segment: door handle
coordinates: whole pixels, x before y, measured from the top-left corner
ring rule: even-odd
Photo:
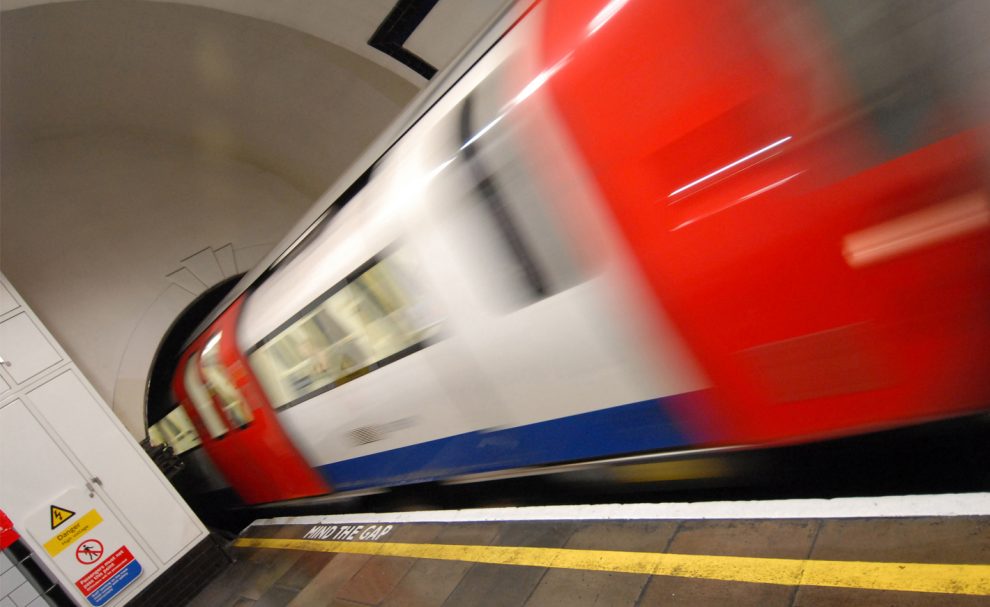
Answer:
[[[0,365],[2,365],[5,367],[11,367],[12,363],[8,360],[7,360],[2,357],[0,357]]]
[[[102,480],[98,477],[93,476],[90,480],[85,483],[85,485],[89,493],[89,497],[94,497],[96,489],[94,485],[102,487]]]

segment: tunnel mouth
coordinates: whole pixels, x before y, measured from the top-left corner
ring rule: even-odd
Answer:
[[[206,289],[178,315],[164,335],[158,347],[153,360],[147,386],[145,405],[145,413],[146,427],[150,427],[159,421],[175,408],[176,404],[172,396],[171,385],[184,345],[197,327],[223,299],[245,274],[241,273],[227,278]]]

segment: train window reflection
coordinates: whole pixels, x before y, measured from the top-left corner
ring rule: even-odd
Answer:
[[[165,444],[171,447],[175,454],[179,454],[199,446],[201,442],[188,415],[182,407],[177,407],[158,422],[149,427],[149,437],[153,445]]]
[[[214,406],[209,392],[199,377],[199,353],[195,353],[189,359],[184,370],[184,384],[188,395],[198,415],[212,438],[217,438],[224,435],[227,429]]]
[[[251,411],[242,395],[230,378],[226,366],[220,361],[218,345],[223,333],[217,333],[207,344],[202,351],[200,362],[207,388],[211,395],[217,399],[224,413],[228,418],[232,427],[240,428],[246,426],[253,419]]]
[[[424,342],[436,333],[438,324],[402,268],[401,253],[394,253],[383,259],[375,258],[331,289],[309,307],[303,316],[267,338],[250,356],[251,364],[275,407],[283,407],[298,402],[308,396],[343,384],[421,348]]]
[[[967,40],[967,33],[975,30],[968,20],[978,21],[976,14],[970,14],[978,3],[944,2],[923,3],[892,0],[875,0],[866,6],[855,0],[817,0],[813,3],[823,14],[825,24],[830,28],[855,90],[866,111],[868,119],[890,157],[903,155],[962,129],[974,126],[964,109],[978,97],[979,82],[986,82],[986,38],[977,36]],[[945,43],[956,38],[955,44]]]

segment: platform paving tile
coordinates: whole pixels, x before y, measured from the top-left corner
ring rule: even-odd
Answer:
[[[291,602],[296,596],[323,568],[332,558],[332,554],[322,553],[303,553],[294,557],[292,566],[270,587],[257,599],[257,607],[283,607]]]
[[[329,604],[339,589],[351,580],[356,573],[372,558],[368,555],[348,554],[334,554],[331,559],[312,580],[309,584],[304,587],[290,603],[288,607],[323,607]]]
[[[418,560],[403,579],[381,603],[382,607],[437,607],[442,606],[473,564],[464,562],[424,559]],[[471,545],[488,545],[497,537],[499,529],[497,524],[446,525],[433,542],[440,544]]]
[[[990,517],[956,517],[930,518],[855,519],[835,519],[823,521],[811,558],[822,560],[850,560],[898,562],[990,564]]]
[[[232,551],[235,561],[189,604],[194,607],[210,607],[259,602],[264,605],[284,604],[303,588],[330,559],[332,554],[311,554],[295,551],[283,551],[236,549]],[[273,597],[288,597],[285,601]]]
[[[241,598],[240,591],[249,584],[251,579],[263,573],[265,568],[245,558],[236,561],[229,566],[198,595],[190,603],[190,607],[214,607],[231,605],[237,600]],[[246,553],[248,551],[238,551]]]
[[[258,552],[268,552],[275,557],[262,567],[260,572],[250,577],[247,583],[239,594],[243,597],[257,600],[271,588],[275,585],[275,583],[294,567],[296,562],[305,554],[299,551],[274,551],[267,550]]]
[[[298,589],[289,588],[278,586],[273,586],[264,593],[258,600],[254,602],[253,607],[284,607],[292,601],[298,593]]]
[[[483,564],[474,564],[448,598],[444,605],[451,607],[466,605],[481,607],[511,607],[524,605],[546,572],[546,568],[525,566],[511,567]],[[556,548],[564,546],[581,524],[568,522],[506,523],[492,544],[504,546],[522,546]]]
[[[819,521],[803,520],[750,521],[742,520],[712,521],[682,521],[666,553],[797,559],[806,559],[811,551],[819,525]],[[768,584],[759,584],[661,576],[652,576],[638,604],[645,605],[686,605],[704,607],[719,605],[770,607],[792,605],[796,587]]]
[[[556,569],[548,571],[526,603],[526,607],[553,607],[557,606],[590,607],[615,607],[636,605],[650,576],[645,574],[618,573]],[[638,552],[664,552],[678,527],[676,522],[612,522],[608,523],[592,523],[576,531],[564,546],[569,549],[592,550],[608,550]]]
[[[366,605],[378,605],[396,587],[418,560],[413,558],[381,556],[374,556],[346,583],[337,592],[334,598]],[[430,543],[444,530],[442,524],[411,524],[399,526],[388,538],[390,542],[403,543]]]
[[[276,587],[290,589],[298,592],[308,585],[333,557],[333,555],[328,553],[307,553],[302,555],[296,560],[295,565],[286,572],[275,584]]]
[[[861,606],[894,607],[990,607],[990,601],[987,597],[928,593],[813,587],[804,587],[797,593],[792,607],[856,607]]]
[[[990,564],[990,517],[953,517],[943,518],[827,520],[823,522],[810,558],[817,560],[836,560],[959,564]],[[851,605],[943,606],[990,607],[990,598],[975,596],[813,587],[807,586],[797,590],[794,603],[795,607],[847,607]]]
[[[279,552],[267,550],[244,550],[237,548],[233,548],[233,555],[236,560],[248,560],[259,565],[266,567],[275,562],[283,560],[283,556]],[[255,537],[276,538],[287,538],[292,537],[291,532],[283,527],[276,527],[269,530],[267,534],[263,533]],[[244,537],[250,537],[246,533]]]
[[[362,605],[378,605],[384,598],[401,580],[415,563],[416,559],[400,557],[372,557],[355,575],[338,590],[334,597],[336,599]]]

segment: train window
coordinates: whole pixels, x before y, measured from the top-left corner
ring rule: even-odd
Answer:
[[[577,257],[559,228],[559,220],[553,217],[546,192],[560,188],[557,180],[567,179],[558,175],[557,160],[538,154],[523,155],[516,145],[525,140],[521,133],[513,133],[512,121],[503,121],[505,106],[498,91],[487,89],[488,84],[482,84],[477,91],[466,97],[457,113],[459,153],[473,189],[471,196],[462,198],[484,216],[492,237],[492,252],[501,251],[481,262],[488,266],[478,272],[487,277],[499,277],[498,282],[516,288],[499,290],[498,297],[514,308],[529,304],[572,287],[587,277],[577,262]],[[473,247],[480,260],[482,247]]]
[[[898,0],[810,0],[808,5],[829,36],[823,48],[817,50],[803,41],[794,39],[791,28],[767,28],[768,34],[783,31],[788,35],[768,38],[791,49],[802,49],[795,57],[823,51],[839,59],[858,107],[831,107],[843,120],[853,118],[870,127],[880,151],[888,158],[898,157],[924,147],[956,132],[979,126],[985,119],[985,105],[990,83],[990,66],[983,3],[954,1],[922,2],[905,2]]]
[[[176,407],[157,423],[149,427],[149,437],[153,445],[166,444],[172,448],[175,454],[179,454],[201,445],[201,441],[189,417],[182,407]]]
[[[939,105],[946,105],[953,65],[965,61],[965,57],[946,57],[944,51],[952,46],[947,44],[946,17],[951,11],[951,2],[907,3],[894,0],[875,0],[866,6],[855,0],[817,0],[813,3],[821,10],[858,95],[867,113],[867,118],[890,156],[899,156],[921,147],[947,134],[944,130],[947,121],[939,119]]]
[[[201,368],[206,381],[205,385],[210,394],[217,399],[232,427],[240,428],[246,426],[253,418],[251,411],[242,395],[230,378],[226,367],[219,359],[219,343],[222,338],[222,333],[217,333],[207,343],[202,352],[200,359]]]
[[[222,436],[226,433],[227,429],[215,407],[209,392],[200,379],[199,370],[199,353],[195,353],[189,358],[184,371],[184,385],[196,411],[212,438],[217,438]]]
[[[383,259],[374,259],[327,292],[300,317],[262,342],[250,355],[251,364],[274,405],[283,408],[307,397],[343,384],[421,348],[424,342],[436,333],[439,323],[426,310],[416,288],[407,280],[408,273],[402,269],[402,255],[396,252]]]

